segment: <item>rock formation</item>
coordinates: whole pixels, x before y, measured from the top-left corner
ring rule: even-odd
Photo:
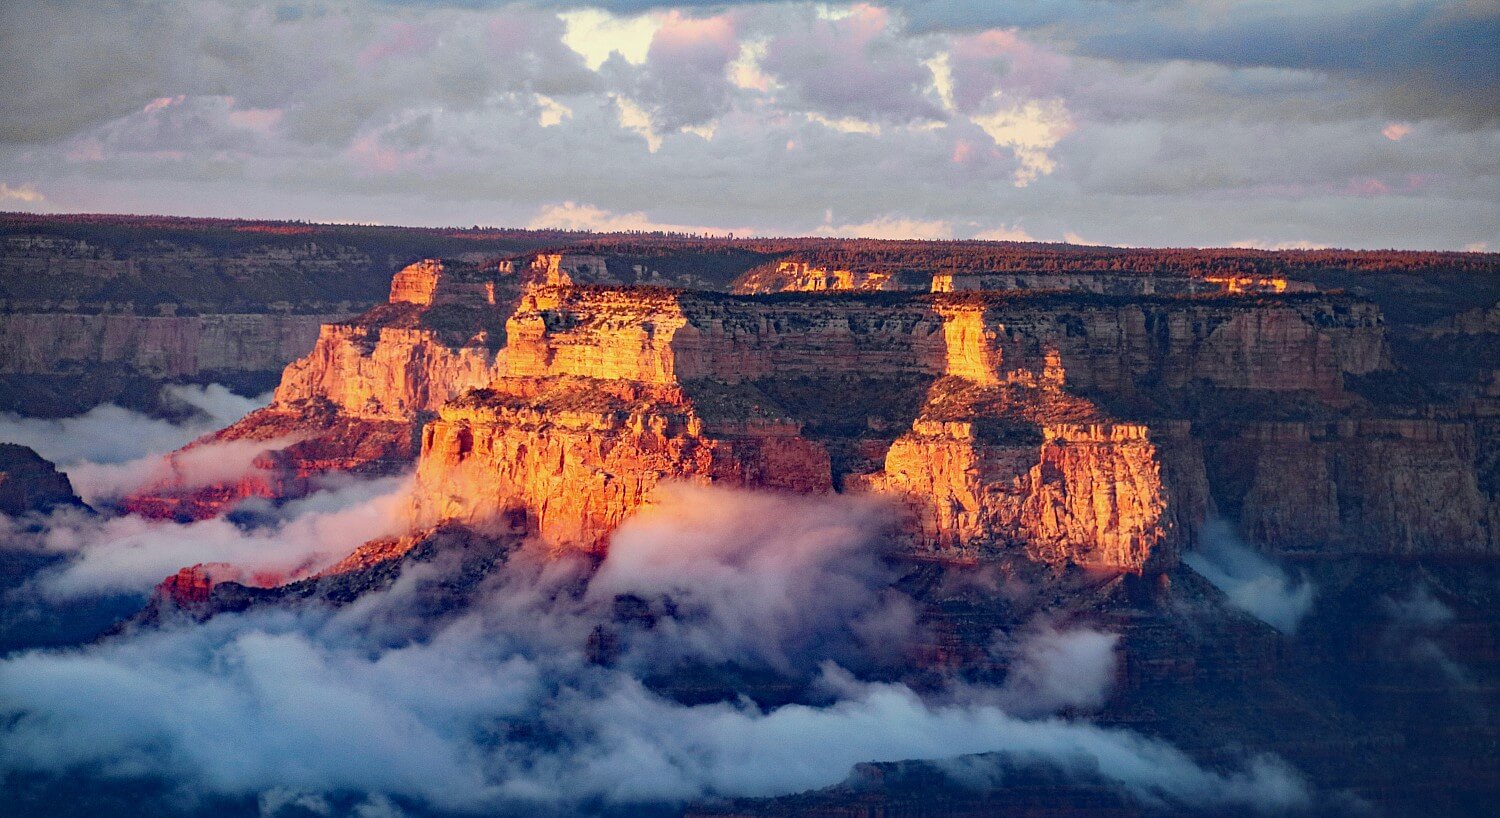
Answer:
[[[62,506],[84,507],[82,501],[74,494],[71,483],[66,475],[56,470],[55,466],[28,447],[10,443],[0,443],[0,514],[16,516],[32,512],[47,512]]]
[[[455,395],[486,384],[504,370],[504,323],[507,287],[516,287],[493,271],[469,265],[421,261],[402,270],[394,280],[389,301],[347,322],[324,325],[310,354],[288,365],[271,405],[188,448],[261,441],[269,447],[243,479],[204,486],[187,486],[174,481],[148,488],[121,501],[121,508],[148,516],[194,519],[212,515],[248,496],[282,499],[306,493],[320,477],[334,472],[373,477],[396,474],[412,466],[420,424]]]
[[[1210,516],[1224,515],[1266,548],[1293,554],[1311,546],[1363,553],[1367,541],[1396,554],[1494,550],[1496,503],[1475,466],[1489,437],[1473,422],[1382,417],[1350,385],[1393,372],[1380,309],[1360,299],[1281,284],[1214,283],[1220,295],[1114,295],[1105,284],[1062,291],[735,295],[578,281],[616,280],[604,256],[541,254],[524,267],[419,261],[396,274],[388,302],[351,321],[324,326],[311,353],[287,367],[273,404],[196,446],[235,441],[294,441],[263,454],[247,479],[185,491],[166,484],[126,500],[125,507],[154,516],[203,517],[247,496],[288,497],[307,491],[325,473],[392,474],[418,463],[413,525],[453,522],[536,533],[556,547],[593,550],[665,480],[711,482],[803,492],[874,491],[906,507],[914,552],[954,561],[1018,555],[1043,563],[1137,571],[1169,568]]]

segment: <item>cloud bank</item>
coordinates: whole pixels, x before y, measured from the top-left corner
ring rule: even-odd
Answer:
[[[1113,675],[1113,636],[1089,630],[1036,628],[1009,644],[1013,679],[997,690],[959,686],[923,693],[897,681],[872,679],[856,667],[890,667],[919,632],[890,583],[877,543],[890,519],[882,508],[850,497],[799,498],[682,488],[622,528],[601,566],[523,545],[461,610],[431,610],[421,601],[445,581],[443,559],[409,568],[393,586],[337,610],[314,605],[219,615],[203,623],[139,630],[83,648],[22,653],[0,661],[0,770],[52,773],[83,770],[108,778],[160,777],[190,791],[261,799],[262,805],[323,804],[336,793],[357,793],[361,804],[406,804],[510,814],[683,803],[692,799],[789,793],[839,783],[857,762],[933,759],[980,752],[1051,763],[1155,803],[1241,810],[1295,808],[1312,797],[1298,774],[1272,758],[1255,758],[1236,770],[1210,771],[1161,741],[1051,715],[1057,708],[1086,707],[1103,699]],[[808,682],[793,702],[761,706],[745,695],[685,705],[647,678],[686,662],[714,668],[724,660]],[[600,627],[625,627],[621,659],[600,663],[585,647]],[[619,617],[621,600],[639,600],[651,615]]]
[[[1124,245],[1316,244],[1326,246],[1444,248],[1496,245],[1500,66],[1490,45],[1500,34],[1500,13],[1485,4],[1450,0],[1396,0],[1339,4],[1124,2],[972,3],[955,0],[838,4],[793,2],[697,3],[321,2],[49,2],[0,7],[0,196],[29,209],[156,212],[416,224],[694,225],[713,232],[807,234],[825,225],[881,225],[919,235],[976,236],[1025,216],[1025,233],[1052,242],[1072,233]]]

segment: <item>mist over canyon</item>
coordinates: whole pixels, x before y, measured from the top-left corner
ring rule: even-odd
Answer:
[[[0,540],[0,805],[15,815],[344,815],[1473,815],[1494,801],[1500,532],[1500,262],[1495,254],[1127,249],[993,242],[898,242],[394,229],[242,222],[14,217],[0,237],[6,312],[0,315]]]

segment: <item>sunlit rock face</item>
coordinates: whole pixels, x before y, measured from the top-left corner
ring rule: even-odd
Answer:
[[[541,286],[528,291],[508,323],[508,375],[447,405],[424,433],[416,504],[420,521],[524,521],[558,547],[598,548],[615,525],[646,502],[661,480],[676,479],[803,491],[858,490],[885,493],[909,509],[913,549],[947,559],[975,559],[1013,551],[1044,562],[1137,570],[1176,554],[1208,509],[1201,454],[1186,442],[1163,453],[1149,424],[1121,422],[1084,395],[1101,391],[1132,392],[1138,382],[1179,389],[1202,383],[1223,389],[1337,395],[1344,375],[1385,365],[1378,313],[1330,302],[1126,301],[1037,296],[756,299],[639,289]],[[1184,488],[1173,493],[1162,477],[1167,461]],[[1169,434],[1184,437],[1180,424],[1168,424]]]
[[[757,294],[781,292],[867,291],[924,289],[915,282],[904,281],[893,273],[884,271],[861,271],[820,267],[805,261],[779,261],[774,264],[749,272],[735,287],[736,293]]]
[[[326,474],[386,475],[417,465],[413,526],[453,522],[537,534],[558,549],[599,550],[612,530],[670,480],[803,492],[860,491],[886,495],[905,515],[911,552],[947,562],[1015,555],[1049,564],[1141,571],[1172,565],[1211,515],[1225,516],[1256,542],[1288,554],[1322,542],[1357,553],[1367,541],[1400,553],[1494,548],[1494,506],[1477,482],[1475,433],[1469,424],[1414,419],[1378,421],[1347,383],[1387,371],[1391,365],[1380,311],[1348,296],[1302,293],[1164,296],[1050,291],[737,295],[594,283],[613,275],[604,256],[541,254],[516,268],[421,261],[396,274],[389,303],[348,322],[325,325],[311,354],[287,367],[273,404],[189,449],[260,440],[266,449],[239,478],[196,487],[167,483],[124,500],[125,508],[153,516],[193,518],[216,514],[247,496],[283,499],[307,492]]]
[[[501,270],[427,260],[405,267],[393,279],[390,301],[346,322],[323,325],[311,352],[286,368],[271,405],[194,444],[189,449],[262,441],[268,448],[240,478],[196,487],[174,479],[121,500],[122,509],[149,516],[195,519],[213,515],[247,497],[288,498],[305,493],[330,472],[382,477],[412,467],[420,424],[454,396],[486,384],[504,372],[505,316],[520,285]]]

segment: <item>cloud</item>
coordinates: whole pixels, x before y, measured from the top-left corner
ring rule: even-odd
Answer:
[[[1229,246],[1235,248],[1246,248],[1278,251],[1291,250],[1308,250],[1327,249],[1329,245],[1320,244],[1306,240],[1284,240],[1280,241],[1255,239],[1232,242]]]
[[[1223,245],[1248,238],[1291,236],[1325,246],[1448,248],[1499,241],[1500,205],[1493,202],[1496,121],[1478,82],[1493,60],[1465,45],[1453,58],[1469,66],[1459,73],[1433,45],[1442,37],[1472,37],[1494,22],[1472,6],[1430,2],[1325,8],[1276,3],[1233,6],[1218,20],[1192,4],[1048,3],[1026,11],[1012,4],[925,2],[820,7],[802,3],[610,3],[607,11],[497,3],[249,4],[171,0],[148,6],[112,0],[101,3],[6,4],[0,11],[0,177],[45,193],[47,210],[163,212],[410,224],[521,224],[550,202],[583,200],[612,213],[648,212],[661,221],[747,226],[760,235],[804,233],[830,207],[855,224],[882,217],[972,225],[985,213],[1025,213],[1028,232],[1055,237],[1070,229],[1117,245]],[[1411,73],[1360,62],[1378,39],[1346,43],[1349,31],[1382,32]],[[1380,133],[1392,123],[1410,124],[1413,134],[1396,143]],[[1254,33],[1255,47],[1232,41]]]
[[[1117,675],[1119,660],[1116,652],[1120,636],[1086,627],[1059,629],[1050,624],[1040,623],[1018,638],[1002,636],[989,648],[992,654],[1009,658],[1011,663],[1003,686],[998,693],[998,700],[1009,712],[1021,715],[1037,715],[1067,709],[1091,710],[1101,707],[1107,699]]]
[[[168,454],[156,453],[122,463],[102,464],[86,461],[73,464],[64,468],[79,496],[90,504],[111,501],[154,486],[163,486],[186,491],[208,486],[266,477],[257,462],[264,453],[283,449],[303,439],[295,435],[275,439],[215,441]]]
[[[1412,132],[1412,127],[1410,123],[1392,122],[1382,128],[1381,134],[1391,141],[1398,142],[1408,135]]]
[[[822,235],[855,238],[896,239],[920,239],[937,240],[953,238],[953,226],[949,221],[912,219],[889,216],[882,216],[866,222],[833,226],[826,223],[814,231],[814,235]]]
[[[114,464],[172,451],[199,437],[224,427],[270,402],[270,394],[252,398],[243,397],[218,384],[203,385],[166,385],[162,391],[165,404],[178,406],[190,412],[185,420],[177,421],[155,418],[110,404],[99,405],[82,415],[65,419],[34,419],[8,413],[0,415],[0,441],[20,443],[31,447],[45,458],[65,468],[80,463]]]
[[[1206,525],[1196,550],[1183,554],[1183,562],[1207,579],[1224,593],[1230,605],[1248,613],[1284,633],[1294,634],[1302,619],[1312,610],[1316,588],[1308,579],[1292,580],[1282,568],[1242,543],[1225,521],[1215,520]]]
[[[1040,176],[1052,173],[1057,166],[1048,151],[1074,128],[1066,108],[1060,100],[1041,101],[1030,100],[1018,105],[997,98],[993,110],[984,114],[977,114],[971,118],[998,146],[1010,149],[1019,163],[1013,177],[1016,187],[1025,187]]]
[[[1402,658],[1437,670],[1449,685],[1461,691],[1472,691],[1477,687],[1470,671],[1452,657],[1437,640],[1437,634],[1455,618],[1454,610],[1435,597],[1426,583],[1419,583],[1404,597],[1383,596],[1379,601],[1379,607],[1390,620],[1390,626],[1383,636],[1386,647],[1399,654]]]
[[[1007,226],[1002,224],[997,227],[981,230],[973,234],[972,238],[978,240],[995,241],[1033,242],[1037,240],[1018,225]]]
[[[654,221],[642,212],[616,214],[591,205],[567,201],[562,203],[544,206],[526,225],[532,229],[584,230],[602,232],[627,232],[632,231],[694,233],[722,235],[733,231],[721,228],[664,223]]]
[[[101,516],[63,510],[23,527],[9,522],[8,546],[66,556],[67,560],[33,580],[42,595],[57,600],[122,593],[144,593],[180,569],[202,563],[226,563],[257,584],[274,584],[312,573],[340,559],[368,540],[403,533],[407,525],[405,513],[410,480],[395,477],[333,486],[268,514],[262,523],[242,527],[224,516],[190,523],[146,519],[135,516]]]
[[[409,568],[392,586],[338,610],[316,605],[223,614],[200,623],[137,630],[80,648],[19,653],[0,661],[0,771],[52,774],[86,771],[112,778],[163,776],[179,791],[257,798],[263,804],[319,804],[349,794],[372,805],[412,802],[448,810],[530,815],[540,809],[675,804],[706,797],[776,795],[837,784],[857,762],[937,759],[978,752],[1058,766],[1065,774],[1109,782],[1148,803],[1234,810],[1302,806],[1312,797],[1299,774],[1272,758],[1252,758],[1243,768],[1211,772],[1161,740],[1053,716],[1026,719],[981,696],[925,695],[900,682],[867,680],[821,657],[829,615],[859,616],[887,577],[867,548],[889,519],[872,501],[845,497],[805,498],[686,488],[672,491],[620,531],[610,555],[591,578],[586,560],[548,557],[535,547],[516,550],[467,609],[423,608],[424,593],[450,580],[441,560]],[[720,655],[807,668],[812,676],[803,700],[768,707],[743,696],[699,704],[677,703],[643,681],[682,657],[635,648],[620,665],[590,661],[583,648],[596,623],[620,623],[611,613],[621,591],[674,600],[655,626],[634,634],[663,648],[683,644],[701,660]],[[1090,630],[1039,631],[1017,644],[1013,690],[1034,704],[1089,705],[1112,672],[1113,637]],[[864,651],[879,641],[846,642]]]
[[[919,48],[901,37],[899,24],[889,11],[876,5],[860,4],[847,7],[844,15],[814,14],[799,25],[785,28],[769,40],[759,66],[784,88],[783,105],[835,119],[850,118],[898,123],[943,118],[943,111],[927,97],[926,91],[933,81]]]
[[[541,111],[538,117],[538,123],[543,127],[551,127],[559,124],[565,119],[570,119],[573,114],[571,109],[555,100],[544,95],[538,94],[535,96]]]
[[[831,498],[720,491],[686,485],[666,487],[658,501],[627,521],[612,534],[609,554],[591,583],[590,594],[603,600],[626,594],[661,603],[676,612],[653,625],[650,648],[659,662],[667,656],[686,655],[713,664],[736,659],[793,673],[797,656],[839,657],[899,654],[915,630],[915,604],[904,595],[885,591],[895,577],[879,560],[888,551],[895,510],[872,498]]]
[[[33,184],[22,184],[15,187],[5,183],[0,183],[0,202],[13,202],[23,204],[35,205],[43,203],[46,197],[39,192]]]
[[[635,102],[622,96],[617,96],[613,99],[618,109],[620,126],[639,135],[645,139],[648,149],[652,153],[659,151],[663,143],[663,138],[658,132],[654,122],[648,113]]]
[[[236,441],[196,447],[169,460],[166,456],[190,442],[226,426],[270,401],[270,393],[254,398],[241,397],[219,384],[188,385],[163,386],[164,405],[177,407],[187,415],[181,420],[155,418],[110,404],[97,406],[82,415],[64,419],[33,419],[11,414],[0,415],[0,441],[26,444],[67,473],[76,491],[88,503],[116,498],[143,486],[170,480],[183,487],[195,487],[238,478],[252,470],[252,462],[261,453],[289,445],[294,439],[263,441]]]
[[[600,9],[585,8],[560,14],[565,26],[561,41],[584,58],[590,69],[598,71],[612,55],[617,54],[628,63],[638,65],[645,61],[661,21],[660,15],[648,14],[631,17],[616,16]]]

